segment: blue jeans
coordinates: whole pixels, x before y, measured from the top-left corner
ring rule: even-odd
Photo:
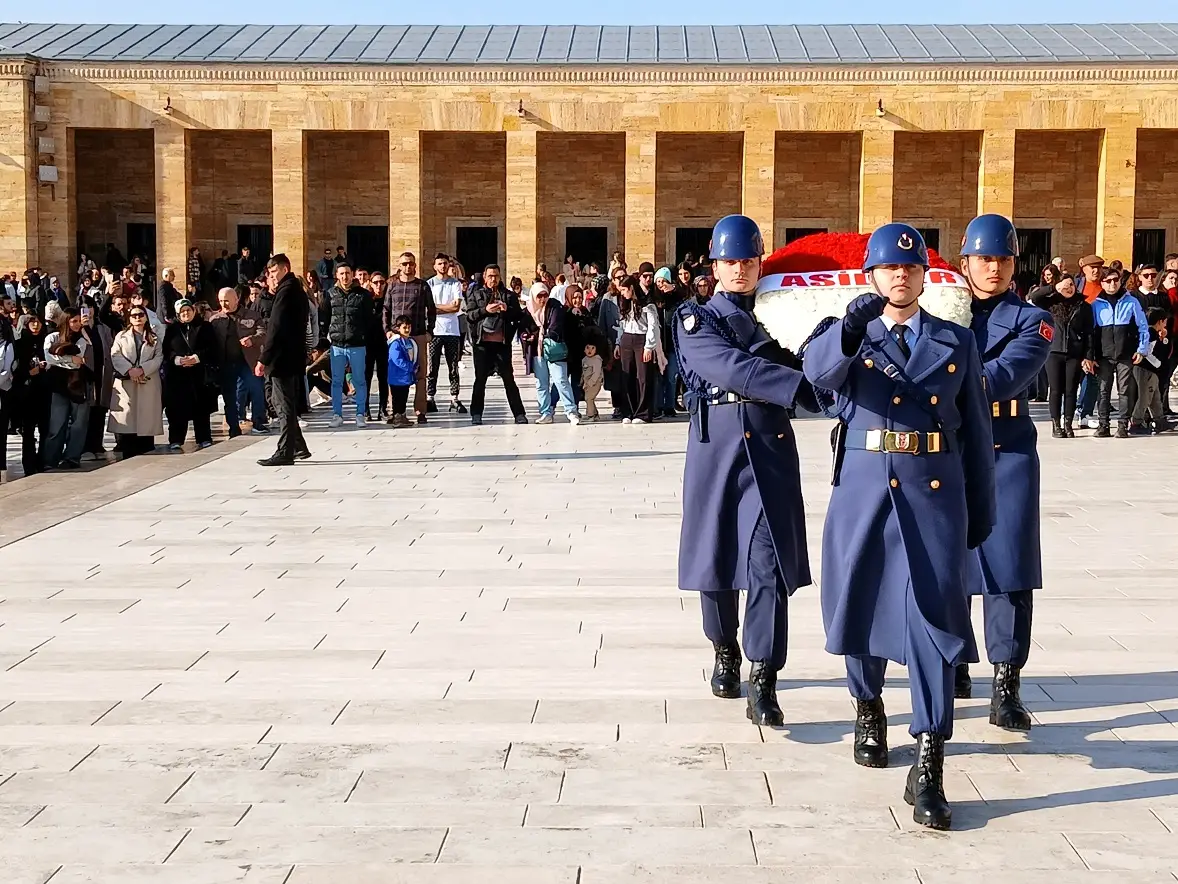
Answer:
[[[671,352],[667,357],[667,363],[666,370],[659,382],[659,390],[656,410],[675,412],[676,408],[676,396],[678,376],[679,376],[677,354]]]
[[[51,399],[49,422],[49,436],[43,450],[43,460],[46,467],[56,467],[63,459],[75,463],[79,462],[85,444],[90,406],[85,403],[77,403],[58,393],[53,393]]]
[[[268,414],[266,404],[264,379],[256,377],[248,363],[243,363],[240,367],[236,382],[236,391],[239,419],[246,414],[248,405],[252,418],[252,422],[255,428],[268,426]]]
[[[536,380],[537,404],[541,415],[553,415],[555,411],[551,388],[555,386],[566,415],[579,414],[570,381],[567,363],[563,362],[549,363],[541,357],[534,357],[532,366]]]
[[[364,414],[368,396],[365,374],[366,364],[366,350],[365,346],[355,347],[341,347],[332,345],[330,352],[332,408],[334,414],[342,417],[343,405],[343,388],[346,371],[346,366],[350,364],[352,371],[352,381],[356,391],[355,400],[358,414]]]
[[[1096,409],[1100,387],[1098,379],[1094,375],[1084,374],[1079,391],[1078,404],[1079,418],[1082,420],[1092,416]]]

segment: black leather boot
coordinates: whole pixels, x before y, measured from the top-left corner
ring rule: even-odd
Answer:
[[[1066,435],[1062,427],[1061,422],[1057,419],[1052,419],[1052,438],[1066,438]]]
[[[905,802],[913,807],[913,820],[921,825],[940,830],[950,829],[953,812],[944,795],[943,778],[945,737],[936,734],[922,733],[917,736],[915,763],[908,774],[904,797]]]
[[[742,661],[739,645],[734,642],[730,644],[724,643],[714,643],[715,655],[715,662],[713,674],[710,683],[713,694],[718,697],[731,699],[740,697],[741,676],[740,672]]]
[[[871,700],[856,699],[856,716],[854,747],[854,759],[857,764],[872,768],[884,768],[888,766],[887,725],[886,715],[882,698]]]
[[[990,724],[1009,730],[1029,731],[1032,725],[1031,717],[1021,700],[1020,693],[1021,681],[1019,668],[1009,664],[996,664],[994,668],[994,678],[989,719]]]
[[[768,726],[783,726],[784,717],[776,696],[777,670],[765,662],[753,662],[750,670],[747,706],[746,715],[754,724]]]
[[[1064,438],[1075,438],[1072,419],[1065,419],[1063,423]]]
[[[972,681],[970,675],[968,663],[960,663],[955,666],[954,685],[954,699],[969,699],[972,695]]]

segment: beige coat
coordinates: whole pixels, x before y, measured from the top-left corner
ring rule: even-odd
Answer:
[[[162,403],[162,388],[159,373],[163,360],[163,342],[158,337],[154,345],[144,344],[137,356],[133,331],[125,330],[115,337],[111,351],[112,363],[115,377],[109,415],[109,430],[114,434],[127,434],[156,437],[163,434]],[[139,385],[125,377],[132,367],[143,368],[147,382]]]

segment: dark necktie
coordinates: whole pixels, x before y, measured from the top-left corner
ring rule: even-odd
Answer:
[[[893,336],[903,356],[905,362],[910,358],[911,352],[907,339],[908,328],[903,325],[896,325],[893,329]]]

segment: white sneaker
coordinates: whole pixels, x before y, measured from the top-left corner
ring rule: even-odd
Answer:
[[[581,421],[581,416],[575,412],[568,415],[568,422],[573,425],[578,425]]]
[[[539,425],[546,425],[551,424],[555,421],[552,415],[542,415],[534,422]]]
[[[367,425],[366,419],[363,414],[358,414],[355,419],[355,424],[357,429],[365,429]]]
[[[632,423],[632,419],[630,418],[623,418],[620,422],[624,425],[628,425]]]
[[[328,422],[328,426],[333,429],[342,427],[343,423],[343,419],[341,415],[337,414],[332,414],[332,415]]]
[[[1094,417],[1089,417],[1085,423],[1085,426],[1089,429],[1097,429],[1099,426],[1099,420]]]
[[[633,424],[643,424],[646,422],[644,419],[638,418],[634,418],[632,421]]]

